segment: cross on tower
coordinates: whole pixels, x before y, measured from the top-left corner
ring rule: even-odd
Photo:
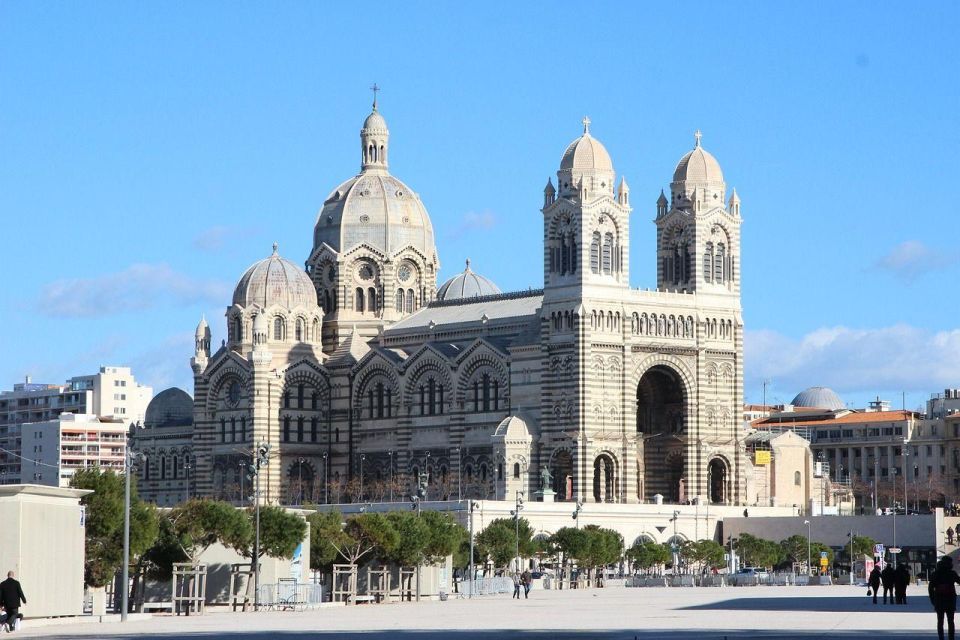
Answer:
[[[376,110],[377,108],[377,94],[379,90],[380,92],[380,88],[375,82],[370,88],[373,93],[374,97],[373,102],[373,109]]]
[[[589,132],[589,127],[591,123],[590,117],[586,116],[582,119],[582,123],[584,127],[584,134],[588,134]]]
[[[702,134],[700,130],[698,128],[695,133],[695,146],[700,148],[701,144]]]

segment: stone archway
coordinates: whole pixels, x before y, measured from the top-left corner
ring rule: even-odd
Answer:
[[[595,502],[617,502],[617,490],[616,492],[617,481],[616,466],[614,458],[609,453],[601,453],[594,459],[593,488],[593,495]]]
[[[709,501],[713,504],[727,504],[729,501],[728,489],[729,485],[729,470],[726,461],[718,457],[711,459],[708,465]]]
[[[553,489],[555,493],[555,500],[560,501],[567,501],[575,499],[576,494],[575,489],[575,479],[573,458],[569,450],[565,449],[561,449],[555,453],[551,462],[551,471],[553,478]]]
[[[636,396],[637,406],[636,429],[639,436],[643,438],[644,498],[649,501],[657,494],[672,502],[680,502],[686,497],[683,485],[684,465],[684,438],[688,419],[686,398],[687,390],[682,375],[669,364],[656,364],[645,371],[638,381]]]

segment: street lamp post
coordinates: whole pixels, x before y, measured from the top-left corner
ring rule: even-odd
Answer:
[[[894,476],[892,480],[893,498],[892,520],[893,532],[893,543],[895,549],[896,547],[896,510],[897,512],[896,504],[896,477],[898,470],[895,466],[892,470]],[[891,554],[893,556],[894,566],[895,570],[897,567],[897,554]]]
[[[673,525],[673,537],[671,543],[671,550],[673,554],[673,569],[674,575],[676,575],[679,563],[679,548],[677,544],[677,521],[680,514],[680,510],[675,510],[672,517]]]
[[[458,457],[458,502],[463,500],[462,499],[461,481],[462,475],[462,460],[461,449],[458,445],[455,450]]]
[[[820,513],[821,516],[824,515],[825,497],[825,481],[823,465],[824,463],[824,452],[821,450],[818,454],[818,460],[821,464],[820,475],[821,494]]]
[[[189,460],[189,457],[185,463],[186,485],[185,487],[186,491],[186,501],[190,501],[190,486],[191,478],[192,464]]]
[[[302,467],[305,462],[304,458],[300,457],[298,460],[298,495],[297,506],[302,505],[303,491]]]
[[[394,451],[388,451],[390,469],[389,470],[389,477],[390,479],[389,484],[390,498],[390,502],[394,502]]]
[[[579,514],[582,510],[583,506],[583,502],[577,499],[575,510],[572,515],[572,517],[575,521],[575,525],[578,530],[579,528]]]
[[[359,498],[362,502],[363,498],[363,468],[366,455],[361,453],[360,458],[359,481]]]
[[[259,612],[259,597],[260,575],[259,559],[260,549],[260,471],[267,463],[270,450],[270,445],[262,442],[258,447],[254,461],[255,479],[255,537],[252,562],[254,566],[255,589],[254,598],[254,610]]]
[[[474,510],[480,505],[471,499],[469,502],[469,517],[470,539],[470,561],[469,559],[470,576],[468,598],[472,598],[474,588],[475,578],[474,551]]]
[[[524,491],[517,490],[515,498],[515,509],[511,511],[511,515],[514,517],[515,523],[515,537],[516,546],[515,567],[515,571],[519,573],[520,562],[519,539],[519,525],[520,513],[524,507],[524,503],[523,499],[524,495]]]
[[[137,455],[129,449],[125,449],[125,462],[124,519],[123,558],[121,585],[122,590],[121,607],[121,622],[127,621],[129,605],[128,601],[129,595],[129,554],[130,532],[130,477],[132,472],[134,460]],[[135,424],[130,426],[134,428]]]
[[[804,520],[804,524],[808,527],[807,544],[807,573],[808,583],[812,568],[811,563],[811,529],[812,525],[810,520]]]
[[[241,507],[245,500],[245,496],[244,479],[246,474],[246,470],[247,464],[245,460],[241,459],[238,463],[238,467],[240,468],[240,493],[239,500]]]
[[[874,467],[873,488],[873,492],[874,512],[876,513],[879,508],[878,498],[877,493],[877,489],[879,478],[879,460],[878,455],[876,451],[874,451]]]
[[[324,451],[322,457],[324,464],[324,503],[327,504],[329,503],[328,495],[329,487],[329,471],[328,456],[328,452]]]
[[[854,585],[854,569],[855,565],[854,550],[854,531],[851,529],[850,534],[850,585]]]

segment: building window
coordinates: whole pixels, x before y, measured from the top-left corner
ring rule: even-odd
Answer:
[[[282,438],[283,442],[290,442],[290,436],[291,418],[288,416],[284,416],[283,421],[283,425]]]
[[[298,342],[302,342],[304,338],[304,325],[303,320],[298,318],[296,322],[295,331],[295,340]]]
[[[355,309],[357,312],[364,313],[364,292],[363,288],[357,287],[355,293]]]
[[[403,313],[405,309],[404,299],[405,295],[405,290],[401,288],[397,290],[396,297],[395,306],[397,312]]]
[[[513,476],[516,480],[520,478],[520,465],[519,463],[515,463],[513,467]]]
[[[318,436],[318,421],[317,417],[312,417],[310,426],[311,438],[311,442],[317,442]]]
[[[795,486],[801,486],[802,482],[801,476],[801,472],[799,471],[795,471],[794,476],[794,482]]]
[[[284,339],[284,326],[283,319],[279,316],[274,319],[274,340],[280,341]]]
[[[600,274],[600,254],[601,236],[599,232],[594,232],[591,243],[590,252],[591,272],[594,274]]]

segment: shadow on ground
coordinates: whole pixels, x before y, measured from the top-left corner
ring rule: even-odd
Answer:
[[[846,596],[816,596],[818,597],[781,598],[743,597],[677,608],[677,610],[715,610],[738,611],[798,611],[821,612],[878,612],[889,613],[908,612],[912,613],[927,612],[934,616],[930,603],[926,598],[916,598],[909,600],[907,605],[873,604],[865,595],[862,599]]]
[[[539,631],[500,629],[496,630],[445,630],[337,631],[261,631],[220,633],[202,632],[192,633],[113,635],[108,637],[119,640],[181,640],[215,640],[228,637],[232,640],[386,640],[390,639],[411,640],[488,640],[510,639],[531,640],[692,640],[731,640],[738,639],[761,640],[808,640],[827,637],[843,640],[917,640],[917,632],[899,631],[829,631],[827,636],[823,630],[809,631],[795,631],[689,630],[685,629],[636,631],[627,630],[571,631],[543,630]],[[83,636],[53,634],[43,636],[49,640],[72,640]],[[931,636],[935,637],[936,633],[931,626]]]

